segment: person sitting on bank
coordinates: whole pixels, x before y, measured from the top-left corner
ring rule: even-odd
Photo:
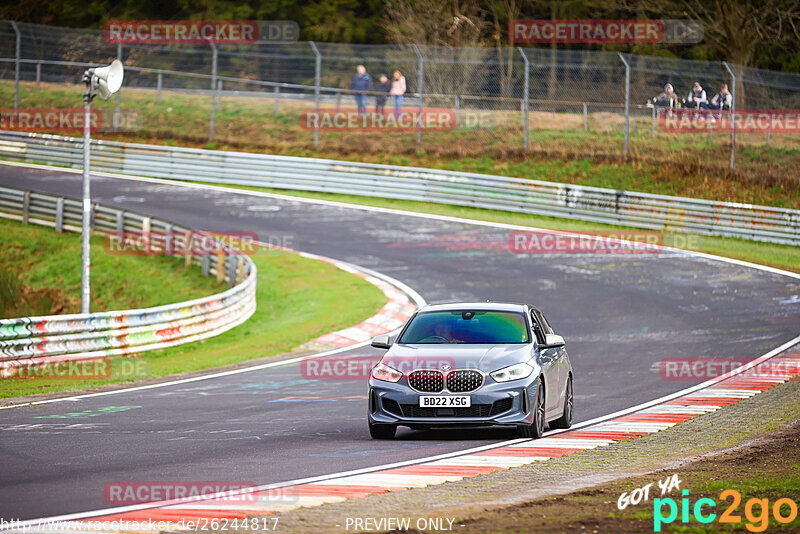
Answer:
[[[698,82],[695,82],[692,89],[689,93],[686,100],[686,107],[688,108],[701,109],[705,107],[708,102],[706,92]]]
[[[723,110],[730,110],[732,103],[732,94],[729,92],[727,84],[722,84],[720,90],[712,99],[710,103],[706,105],[706,109]]]
[[[672,84],[668,83],[664,85],[664,91],[658,95],[653,99],[653,103],[657,106],[674,108],[678,106],[679,101],[678,97],[674,90]]]

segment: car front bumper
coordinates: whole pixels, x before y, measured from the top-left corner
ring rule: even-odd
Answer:
[[[438,395],[433,393],[419,393],[409,387],[404,377],[399,382],[394,383],[370,379],[368,418],[371,424],[393,424],[407,426],[432,427],[447,426],[481,426],[498,425],[515,426],[532,424],[533,418],[532,407],[540,377],[532,375],[528,378],[501,383],[495,382],[488,378],[485,384],[476,391],[465,393],[440,393],[439,395],[470,395],[471,408],[419,408],[419,396],[424,395]]]

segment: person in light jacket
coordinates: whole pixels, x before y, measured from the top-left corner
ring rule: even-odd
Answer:
[[[354,93],[354,96],[359,115],[366,115],[367,111],[367,97],[366,93],[372,88],[372,78],[366,71],[364,65],[357,65],[357,71],[351,83],[350,89],[354,91],[363,91]]]
[[[686,107],[691,108],[703,109],[708,102],[706,91],[702,87],[699,82],[695,82],[692,89],[687,96],[687,100]]]
[[[393,101],[393,112],[395,117],[399,117],[400,113],[402,113],[403,96],[407,89],[406,80],[399,70],[395,70],[393,74],[393,79],[391,84],[390,95],[392,95]]]

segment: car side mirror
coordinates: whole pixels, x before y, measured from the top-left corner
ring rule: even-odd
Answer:
[[[383,334],[385,335],[380,335],[376,336],[372,339],[371,346],[376,348],[385,349],[389,349],[392,344],[389,335]]]
[[[543,345],[544,348],[556,348],[561,347],[565,345],[565,341],[563,337],[559,335],[553,334],[545,334],[545,342]]]

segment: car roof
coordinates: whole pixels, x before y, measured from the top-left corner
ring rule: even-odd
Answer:
[[[522,304],[492,302],[461,302],[457,303],[435,304],[426,305],[419,310],[419,313],[435,311],[475,310],[486,311],[510,311],[514,312],[525,313],[529,307]]]

